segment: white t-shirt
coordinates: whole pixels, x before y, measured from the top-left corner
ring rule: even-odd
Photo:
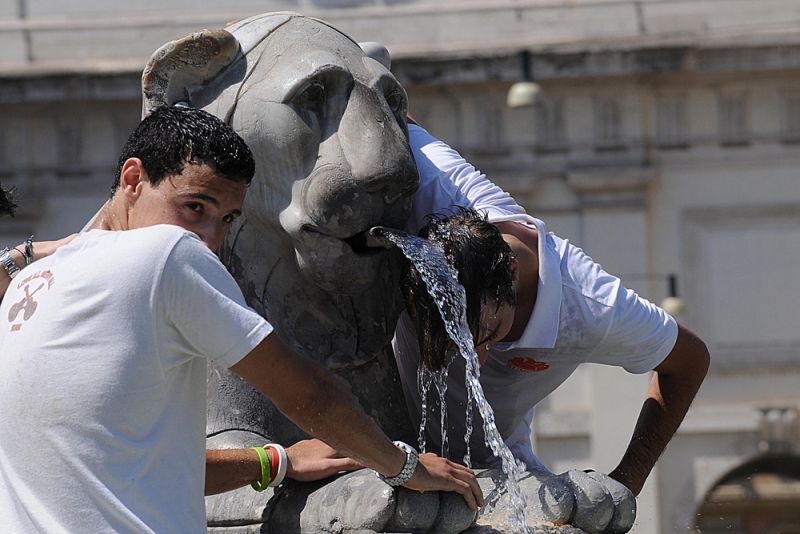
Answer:
[[[195,235],[175,226],[163,225],[122,232],[92,230],[21,272],[12,282],[0,306],[0,532],[206,532],[204,502],[206,391],[206,367],[208,358],[225,367],[237,363],[271,332],[272,326],[246,305],[238,286],[214,254]]]
[[[535,226],[538,233],[539,277],[537,299],[532,315],[520,339],[513,343],[492,345],[487,363],[481,367],[481,384],[495,415],[497,427],[512,452],[531,469],[542,469],[542,465],[531,451],[530,434],[534,406],[567,379],[581,363],[588,362],[620,366],[633,373],[647,372],[657,366],[673,348],[677,335],[677,324],[666,312],[622,286],[619,279],[607,273],[580,249],[547,231],[543,222],[527,215],[510,197],[468,164],[454,151],[428,134],[411,136],[413,152],[420,169],[422,187],[413,201],[429,212],[445,212],[455,204],[487,212],[491,222],[514,221]],[[418,341],[410,318],[404,313],[399,321],[393,345],[412,422],[420,422],[421,400],[416,382],[419,357]],[[466,451],[464,440],[466,395],[463,360],[457,357],[450,369],[447,393],[450,457],[460,460]],[[475,411],[471,449],[473,460],[478,463],[493,464],[492,452],[485,446],[480,417]],[[413,230],[425,224],[424,214],[418,209],[408,227]],[[429,428],[429,439],[439,446],[440,433]],[[458,184],[448,169],[458,169]]]
[[[494,184],[450,146],[439,140],[418,125],[409,124],[410,145],[420,176],[420,183],[412,202],[412,211],[407,228],[410,233],[416,234],[426,223],[426,217],[430,214],[448,214],[456,207],[470,207],[488,215],[490,219],[506,216],[525,213],[524,209],[518,205],[510,195]]]

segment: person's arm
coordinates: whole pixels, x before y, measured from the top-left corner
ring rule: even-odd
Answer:
[[[72,241],[78,234],[73,234],[60,240],[54,241],[47,241],[33,242],[33,256],[32,261],[36,261],[52,254],[60,247]],[[13,248],[9,247],[11,257],[15,262],[18,268],[24,268],[26,262],[23,252],[25,248],[25,243],[22,243]],[[4,268],[0,267],[0,301],[5,294],[10,284],[11,279]]]
[[[679,325],[677,341],[668,356],[655,368],[647,394],[630,442],[620,463],[609,475],[629,488],[634,494],[638,495],[654,465],[683,420],[688,409],[705,377],[710,361],[709,353],[704,343],[693,333],[684,326]]]
[[[311,481],[323,479],[341,472],[361,469],[363,466],[354,460],[342,456],[334,449],[318,439],[312,439],[301,441],[286,449],[288,464],[285,478],[301,481]],[[211,495],[239,488],[261,479],[261,464],[257,453],[251,449],[228,449],[224,450],[206,450],[206,495]]]
[[[275,334],[270,334],[251,352],[230,368],[254,387],[269,397],[286,416],[307,432],[323,440],[344,455],[387,476],[396,476],[404,466],[406,454],[394,446],[373,420],[364,413],[355,398],[342,381],[314,361],[293,353]],[[483,497],[474,475],[468,468],[431,454],[424,454],[406,487],[419,491],[442,490],[459,492],[472,510],[483,504]]]

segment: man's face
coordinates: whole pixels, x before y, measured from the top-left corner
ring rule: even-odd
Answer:
[[[179,226],[196,234],[212,250],[216,250],[221,244],[233,220],[241,214],[241,208],[246,192],[246,183],[227,179],[217,175],[211,167],[205,164],[196,164],[188,163],[180,175],[167,176],[156,187],[146,180],[142,180],[138,196],[129,209],[128,224],[129,229],[140,228],[160,224],[170,224]]]
[[[508,335],[513,325],[515,307],[507,303],[498,306],[497,302],[494,298],[485,300],[481,310],[478,339],[476,341],[475,347],[480,365],[482,365],[488,360],[488,352],[492,344],[502,340]]]

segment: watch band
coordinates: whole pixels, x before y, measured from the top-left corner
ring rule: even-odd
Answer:
[[[418,454],[414,448],[404,442],[398,441],[394,441],[393,444],[406,453],[406,461],[402,469],[399,474],[393,477],[387,477],[378,473],[379,477],[390,486],[400,486],[406,483],[410,480],[414,473],[419,460]]]
[[[0,251],[0,262],[8,275],[12,279],[21,271],[11,256],[9,248],[5,248]]]

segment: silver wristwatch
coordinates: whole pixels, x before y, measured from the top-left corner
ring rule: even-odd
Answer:
[[[390,486],[401,486],[410,480],[414,473],[419,460],[417,451],[409,445],[400,441],[394,441],[393,444],[406,453],[406,460],[404,465],[399,474],[393,477],[387,477],[379,473],[378,474],[379,477]]]
[[[8,275],[12,280],[20,271],[20,270],[11,256],[9,248],[5,248],[0,251],[0,262]]]

